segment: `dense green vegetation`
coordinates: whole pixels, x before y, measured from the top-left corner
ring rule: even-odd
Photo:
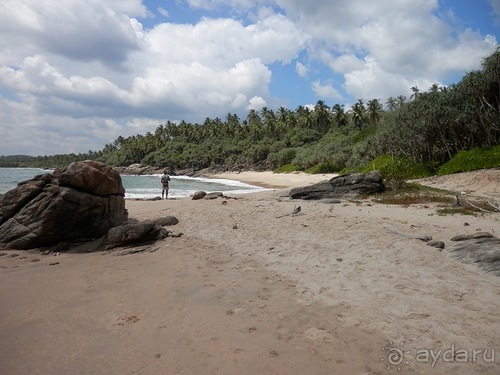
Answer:
[[[492,54],[483,60],[481,69],[467,73],[459,83],[446,87],[432,86],[425,92],[414,86],[411,97],[388,98],[384,104],[379,98],[368,101],[359,100],[347,111],[343,105],[335,104],[330,107],[323,101],[318,101],[313,108],[300,106],[294,110],[282,107],[275,111],[265,107],[260,111],[251,110],[243,120],[231,112],[224,118],[206,118],[202,124],[168,122],[157,127],[154,133],[119,138],[99,151],[79,154],[32,157],[20,156],[0,156],[0,166],[66,167],[72,161],[91,159],[98,160],[113,166],[126,166],[136,163],[157,167],[169,167],[176,169],[217,167],[222,168],[261,166],[266,169],[283,171],[304,170],[312,173],[380,169],[387,177],[414,178],[433,174],[500,166],[499,148],[500,140],[500,46]]]
[[[472,171],[474,170],[498,167],[500,158],[500,145],[492,147],[484,148],[474,148],[468,151],[463,150],[458,152],[455,157],[440,167],[438,171],[438,175],[452,174],[452,173]]]

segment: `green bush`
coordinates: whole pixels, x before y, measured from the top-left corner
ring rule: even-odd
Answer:
[[[361,170],[362,173],[366,173],[375,170],[380,171],[385,178],[391,178],[404,179],[406,180],[431,176],[432,174],[427,165],[420,163],[414,163],[410,158],[402,157],[394,157],[390,155],[383,155],[376,158],[370,163],[366,164]]]
[[[394,188],[401,188],[407,180],[431,176],[432,174],[431,169],[426,164],[418,163],[414,163],[410,158],[404,157],[394,157],[390,155],[381,155],[363,166],[357,166],[345,168],[339,172],[342,174],[359,172],[364,174],[374,170],[379,171],[388,185]]]
[[[292,164],[286,164],[273,171],[276,173],[287,173],[291,172],[300,171],[301,169],[298,165]]]
[[[438,171],[438,175],[445,175],[454,173],[472,171],[482,169],[493,168],[500,167],[500,145],[486,148],[476,148],[466,151],[461,151],[456,154],[454,158],[441,166]]]
[[[269,154],[268,159],[274,166],[279,166],[284,165],[291,164],[297,153],[297,148],[284,148],[280,150],[280,151]]]
[[[328,163],[321,163],[309,168],[305,170],[305,173],[312,174],[334,173],[338,171],[334,166]]]

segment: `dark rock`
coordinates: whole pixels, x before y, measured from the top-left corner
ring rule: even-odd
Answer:
[[[431,241],[427,243],[427,245],[433,247],[441,249],[444,249],[445,245],[446,244],[442,241]]]
[[[322,199],[343,198],[348,197],[350,198],[361,195],[368,195],[384,191],[385,187],[383,183],[381,174],[377,171],[373,171],[366,174],[357,173],[341,175],[333,178],[328,181],[324,181],[310,186],[294,188],[290,190],[289,197],[293,199],[304,199],[311,200]]]
[[[160,168],[149,166],[143,166],[140,164],[133,164],[126,167],[118,167],[114,168],[118,173],[126,175],[150,175],[167,173],[172,177],[178,174],[171,168]]]
[[[44,174],[35,177],[31,180],[25,181],[18,184],[17,187],[0,196],[0,226],[17,213],[24,206],[37,196],[38,196],[45,186],[50,183],[53,177],[51,174]]]
[[[454,258],[468,264],[475,264],[483,270],[487,272],[490,272],[497,276],[500,276],[500,238],[496,237],[490,233],[486,232],[480,232],[472,235],[461,235],[453,237],[453,243],[448,250]]]
[[[151,221],[144,221],[138,223],[121,225],[110,229],[107,234],[105,242],[105,247],[108,249],[119,246],[130,245],[130,244],[143,242],[152,241],[168,237],[168,231],[161,226]]]
[[[56,245],[65,242],[82,241],[102,237],[110,228],[120,225],[127,220],[128,213],[125,208],[124,191],[119,173],[103,164],[93,161],[84,161],[71,164],[67,169],[61,170],[57,169],[51,174],[46,174],[37,176],[31,180],[20,183],[17,187],[0,197],[0,241],[5,248],[18,249],[26,249]]]
[[[155,219],[153,222],[158,225],[163,226],[171,226],[176,225],[180,222],[179,221],[176,217],[172,216],[166,216],[166,217]]]
[[[206,192],[202,191],[198,191],[193,194],[192,200],[196,200],[203,199],[207,194]]]
[[[204,197],[204,199],[216,199],[224,196],[222,192],[213,192],[206,194]]]
[[[495,236],[494,235],[488,232],[477,232],[477,233],[466,235],[458,235],[451,238],[451,241],[464,241],[473,239],[488,238],[492,238]]]
[[[71,163],[67,169],[62,171],[59,177],[59,185],[72,188],[83,191],[90,194],[100,196],[106,196],[117,195],[123,197],[125,193],[120,176],[115,170],[102,163],[91,161],[84,161],[86,162]]]

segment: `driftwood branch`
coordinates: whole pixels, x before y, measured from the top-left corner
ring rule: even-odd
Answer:
[[[428,235],[419,235],[417,236],[413,235],[409,235],[401,233],[386,227],[384,227],[384,230],[389,233],[401,236],[406,238],[413,239],[417,239],[426,242],[432,240],[432,237]]]
[[[288,214],[282,215],[275,218],[280,218],[288,216],[295,216],[299,214],[300,214],[301,210],[301,206],[299,206],[294,208],[293,212],[292,212]]]
[[[492,203],[488,200],[487,203],[491,206],[497,211],[500,212],[500,206],[497,206]]]
[[[464,201],[470,206],[474,208],[479,210],[479,211],[488,213],[495,212],[490,210],[484,209],[483,208],[476,206],[478,205],[475,205],[470,202],[464,197],[463,196]]]

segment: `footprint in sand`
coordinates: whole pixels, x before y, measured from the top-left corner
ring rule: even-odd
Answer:
[[[259,298],[266,301],[270,299],[271,298],[271,294],[269,293],[270,289],[266,287],[265,286],[257,296]]]
[[[310,328],[304,332],[304,336],[309,339],[320,342],[328,343],[332,341],[332,336],[330,332],[323,328],[317,328],[314,327]]]
[[[278,326],[277,328],[276,326],[276,331],[274,332],[273,333],[274,338],[280,341],[288,341],[292,339],[293,339],[294,336],[287,330],[283,327],[282,326]]]
[[[407,317],[407,318],[412,319],[425,319],[431,316],[429,315],[431,314],[424,313],[410,313]]]
[[[130,324],[136,323],[139,319],[137,316],[133,315],[132,316],[122,315],[117,320],[117,325],[124,326]]]
[[[226,310],[226,313],[224,314],[231,316],[231,315],[240,314],[247,310],[247,308],[246,306],[243,306],[239,307],[234,307],[236,308]]]
[[[244,333],[252,333],[256,331],[258,329],[255,327],[250,327],[248,328],[242,328],[238,330],[239,332]]]
[[[315,295],[310,289],[306,288],[302,288],[297,291],[296,295],[298,295],[297,303],[302,306],[309,306],[314,302],[313,300],[315,296]]]

